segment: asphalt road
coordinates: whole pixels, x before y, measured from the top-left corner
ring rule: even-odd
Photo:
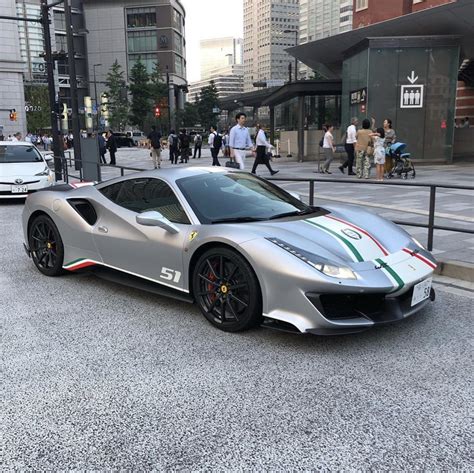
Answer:
[[[74,275],[58,278],[41,277],[23,251],[19,203],[0,204],[0,317],[2,329],[0,436],[3,447],[1,463],[4,470],[126,469],[131,470],[319,470],[473,470],[469,414],[472,410],[472,298],[462,290],[455,293],[442,286],[435,303],[424,312],[397,325],[380,328],[362,334],[330,338],[295,335],[260,329],[240,334],[224,334],[208,324],[194,306],[132,290],[88,276]]]

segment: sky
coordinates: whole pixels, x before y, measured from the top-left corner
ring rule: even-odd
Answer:
[[[243,38],[243,0],[180,0],[186,10],[186,43],[187,77],[189,83],[200,79],[200,61],[199,46],[200,40],[224,37]]]

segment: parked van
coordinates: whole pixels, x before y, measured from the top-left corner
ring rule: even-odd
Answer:
[[[138,146],[140,142],[141,142],[147,139],[146,135],[141,131],[137,130],[134,130],[130,131],[126,131],[127,137],[131,138],[134,143],[135,146]]]

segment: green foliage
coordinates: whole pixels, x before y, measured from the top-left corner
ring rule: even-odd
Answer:
[[[163,74],[160,67],[158,63],[155,63],[154,68],[150,76],[150,81],[149,86],[150,96],[153,102],[153,106],[160,104],[163,108],[168,106],[168,87],[165,80],[163,78]]]
[[[193,127],[200,123],[200,117],[198,109],[197,104],[185,103],[183,110],[177,110],[175,116],[176,124],[177,128],[188,127]]]
[[[207,129],[212,125],[216,126],[215,121],[216,123],[218,114],[213,111],[214,108],[219,108],[218,92],[216,87],[213,81],[211,81],[209,86],[202,88],[200,94],[199,99],[197,103],[197,108],[199,115],[201,125]]]
[[[37,85],[25,85],[25,105],[33,107],[33,111],[26,111],[27,125],[27,131],[35,133],[42,129],[51,128],[51,111],[49,103],[49,95],[47,86]]]
[[[116,60],[108,72],[106,79],[106,94],[108,95],[109,105],[109,120],[112,129],[123,130],[127,123],[129,108],[129,103],[127,93],[127,86],[124,77],[124,72],[117,60]]]
[[[129,120],[131,124],[137,127],[138,129],[143,130],[147,113],[149,113],[149,109],[151,97],[150,77],[143,62],[142,62],[140,57],[132,68],[130,75],[130,90],[132,97]]]

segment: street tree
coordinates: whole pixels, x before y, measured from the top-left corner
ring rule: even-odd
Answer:
[[[108,97],[109,120],[112,128],[113,129],[123,130],[127,123],[129,110],[129,103],[126,83],[121,65],[116,60],[112,65],[106,77],[106,93]]]
[[[28,132],[36,132],[42,129],[49,128],[51,125],[51,111],[49,103],[49,95],[47,86],[37,85],[25,85],[25,103],[27,107],[26,111],[27,125]]]
[[[179,128],[185,127],[190,128],[195,126],[200,123],[200,117],[198,109],[197,104],[193,104],[188,102],[184,106],[184,110],[177,110],[175,115],[176,125]]]
[[[132,95],[129,120],[131,124],[136,126],[138,129],[143,130],[147,117],[147,115],[151,113],[150,107],[151,103],[151,89],[150,76],[148,73],[145,65],[139,56],[139,58],[132,67],[130,75],[130,91]]]
[[[199,115],[200,122],[207,130],[211,125],[215,125],[216,119],[218,114],[215,110],[219,108],[218,92],[216,87],[213,81],[211,81],[209,86],[203,87],[201,90],[197,104],[197,108]]]

